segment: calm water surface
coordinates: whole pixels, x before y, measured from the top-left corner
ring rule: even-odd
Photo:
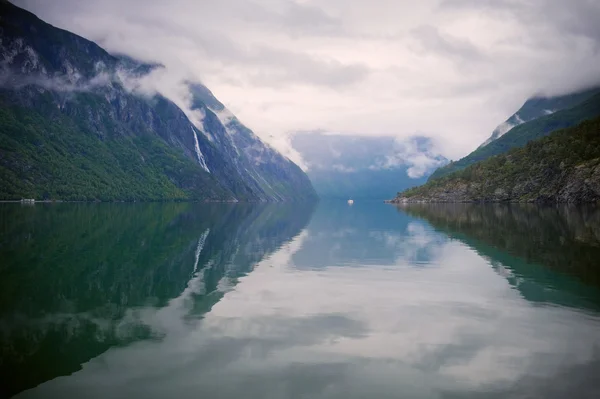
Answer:
[[[600,398],[600,212],[592,208],[479,205],[419,205],[400,208],[378,203],[312,205],[92,204],[0,204],[0,397],[39,398],[589,398]]]

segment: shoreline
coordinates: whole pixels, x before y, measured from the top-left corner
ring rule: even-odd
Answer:
[[[36,200],[32,201],[14,200],[0,200],[0,203],[16,203],[29,205],[42,204],[75,203],[99,204],[102,203],[104,204],[109,203],[113,204],[116,203],[200,203],[209,204],[213,203],[224,204],[258,204],[281,203],[295,203],[300,202],[304,203],[311,202],[319,202],[319,198],[312,201],[251,201],[229,200],[150,200],[141,200],[127,201],[123,200],[105,201],[93,200],[95,201],[69,200]]]
[[[384,200],[384,203],[389,204],[396,205],[419,204],[528,204],[549,205],[553,204],[590,205],[600,205],[600,200],[588,201],[568,201],[546,200],[528,200],[524,201],[514,200],[470,200],[454,201],[432,200]]]

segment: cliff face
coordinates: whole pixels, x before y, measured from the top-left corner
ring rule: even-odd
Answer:
[[[205,115],[204,120],[192,122],[176,104],[161,95],[140,91],[140,79],[161,66],[141,63],[126,57],[111,55],[93,42],[45,23],[32,14],[5,1],[0,2],[0,199],[30,198],[72,200],[181,200],[230,201],[274,201],[314,199],[316,195],[307,176],[293,163],[263,143],[247,129],[239,137],[253,136],[253,140],[236,143],[239,153],[257,155],[240,167],[220,143],[230,136],[224,122],[212,114]],[[261,167],[251,168],[251,164],[260,163]]]
[[[582,123],[575,127],[562,130],[542,139],[532,141],[525,146],[470,166],[465,169],[439,179],[433,180],[422,186],[399,193],[392,203],[417,202],[552,202],[579,203],[600,201],[600,118]]]
[[[212,145],[218,149],[222,158],[243,180],[252,191],[262,196],[279,200],[311,200],[315,198],[316,194],[307,175],[294,163],[266,144],[251,130],[244,125],[221,103],[214,96],[210,90],[200,83],[189,84],[192,95],[192,109],[203,114],[202,129],[210,140]]]

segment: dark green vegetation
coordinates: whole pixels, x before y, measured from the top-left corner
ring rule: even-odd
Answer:
[[[0,198],[12,200],[23,198],[74,200],[90,201],[95,200],[108,201],[208,199],[215,200],[233,198],[233,193],[219,185],[215,178],[202,170],[192,161],[149,132],[145,134],[111,135],[103,139],[85,126],[85,121],[76,121],[57,112],[50,120],[34,110],[1,104],[0,113]]]
[[[554,113],[558,111],[574,107],[584,102],[600,92],[600,88],[596,87],[594,88],[554,97],[534,97],[526,101],[524,105],[516,112],[519,118],[525,121],[530,121],[543,116],[549,111]]]
[[[238,128],[232,134],[212,113],[196,128],[184,112],[168,99],[158,94],[143,94],[134,90],[140,79],[162,66],[154,64],[143,64],[123,56],[112,56],[94,43],[41,21],[36,16],[5,1],[0,1],[0,28],[2,32],[0,70],[0,200],[28,198],[57,200],[110,201],[152,201],[175,200],[224,201],[267,201],[314,200],[316,195],[307,176],[293,163],[261,142],[253,133],[238,122]],[[222,145],[233,134],[251,139],[238,142],[234,152]],[[209,92],[203,85],[196,85],[204,89],[204,99]],[[241,167],[237,162],[238,158],[246,160]],[[202,102],[194,99],[195,107]],[[213,104],[221,104],[213,97]]]
[[[313,204],[209,204],[172,203],[162,204],[124,204],[38,204],[31,206],[16,204],[0,204],[0,345],[0,397],[6,397],[61,375],[68,375],[80,369],[82,364],[111,348],[141,340],[161,338],[161,331],[153,315],[164,310],[180,312],[190,323],[199,320],[225,294],[222,287],[234,285],[239,277],[251,271],[256,263],[298,234],[308,221],[313,211]],[[175,308],[182,300],[185,306]]]
[[[501,201],[526,202],[595,202],[600,200],[600,118],[582,122],[580,125],[555,132],[549,136],[528,142],[523,148],[514,148],[508,152],[477,163],[455,173],[430,181],[424,185],[399,193],[394,202],[461,202],[484,201],[496,202]]]
[[[600,115],[600,93],[596,93],[589,98],[575,106],[544,116],[538,118],[515,127],[499,138],[484,146],[479,148],[467,156],[455,162],[453,162],[437,170],[430,176],[429,181],[437,179],[455,172],[475,163],[506,152],[515,147],[521,147],[530,141],[543,137],[557,130],[577,125],[585,120],[592,119]],[[581,99],[580,96],[570,100]],[[585,92],[589,94],[593,92]]]
[[[593,88],[564,95],[556,96],[538,96],[528,99],[518,111],[495,129],[490,137],[479,148],[483,147],[500,137],[516,126],[559,111],[577,106],[590,98],[596,94],[600,93],[600,87]]]
[[[504,264],[511,268],[512,273],[509,277],[512,284],[520,286],[530,300],[543,301],[560,291],[582,294],[587,288],[576,284],[568,284],[564,280],[559,287],[550,271],[570,274],[586,284],[600,287],[600,211],[596,206],[578,207],[563,205],[542,207],[531,204],[405,204],[398,209],[414,217],[423,218],[439,230],[473,247],[482,255],[491,259],[493,265]],[[552,288],[551,290],[535,289],[529,281],[536,281]],[[564,301],[557,302],[555,297],[555,303],[567,305]]]

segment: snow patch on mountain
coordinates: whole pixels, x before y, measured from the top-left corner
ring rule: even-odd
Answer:
[[[501,137],[515,127],[527,122],[527,120],[525,120],[518,114],[520,113],[516,113],[507,120],[501,124],[495,129],[490,137],[483,143],[478,147],[480,148],[485,146]]]
[[[519,124],[517,124],[511,123],[510,119],[501,124],[496,128],[492,134],[480,147],[483,147],[505,134],[513,128]]]

